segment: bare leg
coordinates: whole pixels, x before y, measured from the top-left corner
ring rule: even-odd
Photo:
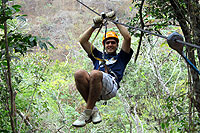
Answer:
[[[96,102],[100,96],[101,95],[102,85],[103,87],[102,83],[103,73],[97,70],[93,70],[90,75],[84,70],[80,70],[76,72],[74,76],[75,78],[76,86],[78,90],[86,102],[87,103],[85,111],[80,115],[80,116],[72,125],[76,127],[80,127],[84,126],[88,123],[92,121],[95,125],[96,124],[102,121],[101,116],[98,110],[99,109],[94,109]]]
[[[87,103],[89,92],[89,82],[90,78],[88,72],[84,70],[78,70],[74,75],[76,85],[76,89],[77,88],[79,92],[82,96],[86,102]]]
[[[89,93],[87,101],[87,105],[86,108],[89,109],[93,109],[96,103],[96,102],[100,96],[101,94],[103,84],[102,86],[102,80],[103,76],[102,72],[101,72],[97,70],[93,70],[90,75],[89,86]]]

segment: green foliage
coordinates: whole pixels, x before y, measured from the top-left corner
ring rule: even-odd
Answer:
[[[134,63],[132,59],[130,63],[129,63],[124,76],[121,86],[125,88],[121,92],[124,97],[129,101],[129,105],[134,107],[137,102],[137,115],[139,115],[144,127],[146,132],[152,132],[156,131],[161,132],[180,132],[187,131],[191,125],[189,125],[189,117],[188,117],[190,101],[187,96],[188,87],[187,80],[187,69],[184,62],[177,53],[171,50],[165,45],[162,46],[162,48],[153,46],[146,42],[145,46],[139,51],[142,53],[139,57],[137,63]],[[198,117],[196,112],[193,118],[195,123],[199,123],[199,120],[195,121]],[[199,127],[192,126],[191,128],[193,131],[197,131]],[[161,44],[161,40],[156,43],[157,46]]]
[[[9,131],[11,130],[9,122],[10,117],[9,117],[11,105],[14,109],[15,107],[15,100],[13,105],[10,104],[11,100],[10,102],[11,92],[15,95],[17,91],[21,91],[18,87],[18,85],[21,81],[23,77],[19,74],[18,73],[14,74],[17,68],[11,65],[11,71],[14,73],[9,73],[8,70],[9,69],[8,64],[8,60],[9,62],[14,58],[17,58],[15,54],[18,53],[25,54],[29,49],[34,47],[38,45],[42,48],[48,49],[46,44],[48,44],[52,47],[54,48],[53,46],[47,39],[35,36],[21,32],[19,28],[20,24],[26,22],[25,15],[22,15],[18,12],[20,12],[21,5],[16,5],[8,6],[6,2],[8,1],[3,1],[5,5],[5,7],[2,6],[2,2],[1,0],[0,2],[0,76],[1,74],[0,82],[1,80],[0,88],[0,92],[1,96],[0,101],[0,113],[3,118],[0,120],[0,124],[2,125],[1,129],[3,130],[4,129]],[[12,75],[11,84],[8,85],[8,82],[7,75]],[[8,91],[8,86],[12,87],[14,91],[12,92]],[[38,86],[37,82],[32,82],[34,87]],[[42,102],[42,106],[46,106],[46,102]],[[34,74],[37,76],[39,74],[35,72]],[[8,50],[7,52],[6,45],[8,46]],[[31,82],[28,86],[32,86]],[[21,109],[25,106],[20,106]],[[9,54],[12,58],[8,58],[10,57]],[[6,56],[8,57],[6,60]],[[8,53],[8,55],[5,54]]]
[[[80,96],[75,89],[74,83],[73,74],[77,68],[81,66],[80,63],[86,63],[82,61],[78,61],[74,63],[68,63],[56,61],[57,62],[52,62],[49,57],[49,56],[43,53],[39,52],[37,53],[30,53],[26,54],[22,57],[19,56],[19,59],[12,61],[13,71],[13,85],[17,91],[16,100],[16,109],[20,112],[24,114],[32,125],[32,129],[26,125],[22,121],[23,117],[22,119],[19,115],[17,121],[18,125],[17,126],[22,128],[25,132],[30,130],[32,131],[37,130],[40,132],[53,131],[58,129],[56,128],[63,126],[70,127],[72,122],[77,118],[79,114],[76,109],[76,103],[80,101]]]
[[[176,24],[175,17],[173,10],[173,9],[170,5],[170,4],[169,0],[159,1],[151,0],[145,1],[145,2],[142,9],[142,14],[139,13],[139,9],[141,8],[141,2],[137,2],[133,0],[133,4],[136,9],[138,9],[137,13],[135,14],[137,15],[132,18],[128,18],[130,19],[130,22],[127,23],[130,25],[136,27],[141,27],[141,21],[140,17],[141,17],[143,22],[144,22],[145,29],[160,34],[159,30],[161,29],[165,29],[167,26]],[[129,29],[132,35],[139,37],[140,35],[140,33],[136,32],[131,32],[131,29]]]
[[[21,15],[19,14],[21,6],[19,5],[14,5],[12,6],[7,6],[6,10],[5,8],[4,10],[1,5],[0,10],[0,21],[0,28],[1,26],[0,33],[0,39],[1,49],[0,58],[2,58],[5,53],[5,39],[4,32],[1,32],[5,30],[4,24],[5,22],[8,23],[7,31],[8,36],[7,37],[8,42],[10,51],[13,51],[13,49],[15,53],[19,52],[22,54],[27,53],[25,52],[29,49],[27,48],[31,48],[38,45],[37,44],[43,49],[44,47],[46,50],[48,49],[46,44],[50,45],[53,49],[54,47],[50,42],[49,43],[47,38],[43,38],[35,36],[33,36],[30,34],[24,34],[19,32],[21,31],[17,30],[19,28],[20,24],[18,25],[17,26],[18,22],[22,22],[20,23],[26,22],[26,18],[24,17],[27,15]],[[5,13],[2,12],[4,11]],[[4,14],[6,15],[3,15]]]
[[[141,120],[143,120],[143,127],[150,132],[154,131],[163,132],[180,132],[197,131],[199,127],[192,123],[198,123],[199,120],[195,121],[198,117],[196,112],[194,112],[192,117],[187,114],[191,113],[190,99],[188,99],[187,94],[188,90],[187,73],[187,67],[181,62],[184,62],[181,57],[177,56],[177,53],[169,49],[164,41],[161,41],[155,37],[144,35],[142,46],[140,52],[140,56],[136,64],[130,63],[132,67],[128,66],[127,74],[128,74],[123,83],[127,89],[124,93],[128,93],[127,99],[133,102],[138,104],[137,112],[140,116]],[[144,29],[167,36],[172,31],[176,31],[181,32],[179,27],[177,27],[178,24],[177,17],[169,0],[159,1],[151,0],[147,0],[144,4],[142,10],[141,7],[141,1],[133,1],[134,7],[138,9],[138,11],[134,17],[130,19],[129,25],[136,27],[141,27],[141,22],[140,18],[141,16],[144,23]],[[187,16],[186,11],[187,11],[186,6],[187,2],[183,1],[173,1],[180,5],[180,9],[183,15]],[[130,30],[131,34],[137,37],[141,36],[141,32],[134,32]],[[142,12],[138,12],[141,8]],[[185,27],[181,27],[182,29]],[[134,67],[135,69],[131,68]]]
[[[16,108],[17,112],[16,117],[17,128],[19,132],[141,132],[190,132],[197,132],[199,128],[199,119],[194,109],[192,116],[189,113],[190,102],[188,94],[187,68],[182,59],[179,55],[168,47],[166,41],[153,37],[145,36],[138,60],[135,64],[133,58],[128,65],[121,83],[121,87],[118,92],[118,96],[108,101],[106,106],[102,103],[105,101],[98,102],[97,105],[102,115],[103,121],[97,125],[90,123],[82,128],[75,128],[70,125],[74,122],[85,107],[85,102],[77,91],[74,82],[73,73],[78,69],[84,69],[88,71],[92,70],[91,62],[83,49],[76,51],[72,47],[68,48],[69,52],[64,62],[56,61],[52,61],[49,55],[42,52],[29,53],[28,50],[37,45],[44,49],[48,49],[47,44],[53,47],[47,38],[38,37],[27,34],[24,30],[19,29],[17,25],[21,22],[25,22],[25,16],[18,14],[20,10],[20,5],[15,5],[10,7],[6,8],[6,12],[7,16],[4,18],[1,13],[0,34],[1,47],[0,74],[0,126],[1,124],[0,132],[11,132],[11,128],[8,107],[9,103],[9,93],[7,89],[5,75],[7,64],[5,57],[5,45],[4,43],[5,37],[3,32],[4,26],[3,22],[7,19],[9,48],[11,56],[12,85],[16,94]],[[168,34],[172,30],[180,30],[180,28],[170,26],[166,27],[165,26],[174,22],[174,14],[169,5],[169,1],[167,0],[161,2],[157,1],[147,0],[144,6],[143,16],[145,24],[151,25],[148,29],[159,33]],[[137,47],[139,32],[131,32],[136,37],[132,37],[132,47],[135,52]],[[95,46],[102,51],[102,37],[104,33],[103,31],[95,41]],[[138,14],[131,20],[130,24],[134,26],[139,25],[139,16]],[[140,6],[140,1],[134,5],[138,9]],[[25,124],[24,120],[26,120],[32,125]],[[121,42],[123,37],[119,36]],[[25,117],[20,116],[21,112]],[[182,6],[185,6],[183,2]]]

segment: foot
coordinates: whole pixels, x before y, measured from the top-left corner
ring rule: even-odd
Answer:
[[[95,107],[92,111],[92,120],[93,124],[96,124],[101,122],[102,120],[99,110],[96,108]]]
[[[87,109],[83,112],[82,112],[80,116],[72,125],[76,127],[82,127],[86,125],[87,123],[91,122],[92,109],[91,111],[91,109]]]

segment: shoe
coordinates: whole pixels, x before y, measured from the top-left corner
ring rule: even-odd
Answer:
[[[101,122],[102,120],[99,110],[96,108],[97,109],[93,109],[92,114],[92,120],[93,124],[96,124]]]
[[[80,116],[72,125],[76,127],[82,127],[86,125],[87,123],[91,122],[92,109],[91,111],[91,109],[87,109],[83,112],[82,112]]]

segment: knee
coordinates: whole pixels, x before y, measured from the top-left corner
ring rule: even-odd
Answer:
[[[93,70],[90,74],[90,80],[94,81],[98,80],[101,81],[103,77],[103,76],[102,72],[97,70]]]
[[[88,73],[84,70],[79,70],[75,72],[74,76],[75,80],[82,80],[88,76]]]

